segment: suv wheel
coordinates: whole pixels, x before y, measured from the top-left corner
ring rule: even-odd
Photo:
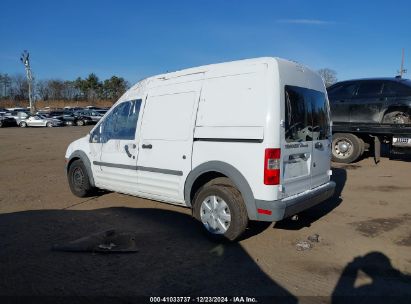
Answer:
[[[383,121],[383,123],[396,124],[406,124],[411,123],[411,119],[409,115],[403,112],[397,111],[393,111],[395,112],[388,113],[384,116]]]
[[[334,162],[345,163],[350,163],[356,161],[360,157],[364,150],[364,143],[361,139],[354,135],[349,133],[337,133],[333,135],[332,148],[332,159]]]
[[[81,160],[76,160],[69,166],[68,177],[69,185],[71,190],[73,194],[79,197],[85,197],[91,194],[93,189],[90,183],[89,177],[86,168]]]
[[[233,241],[239,238],[245,230],[248,224],[248,217],[246,208],[240,192],[236,188],[225,185],[210,184],[210,183],[202,187],[196,194],[193,201],[193,216],[202,223],[205,230],[210,237],[219,241],[226,240]]]
[[[84,121],[80,119],[81,120],[78,120],[76,124],[78,125],[76,126],[84,126],[85,125]]]

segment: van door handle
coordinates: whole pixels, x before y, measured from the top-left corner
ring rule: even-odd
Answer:
[[[323,146],[321,142],[316,142],[315,144],[315,148],[319,149],[323,148]]]
[[[144,144],[142,146],[143,149],[152,149],[152,144],[146,144],[148,145]]]
[[[129,146],[127,145],[125,145],[124,148],[126,153],[129,158],[133,157],[132,156],[132,155],[129,150]]]

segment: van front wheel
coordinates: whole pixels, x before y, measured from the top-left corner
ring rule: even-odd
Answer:
[[[89,177],[86,169],[82,161],[78,159],[76,160],[70,165],[68,173],[68,179],[70,188],[73,194],[79,197],[85,197],[90,195],[94,190],[90,183]]]
[[[225,240],[234,241],[242,235],[248,224],[248,218],[246,208],[240,192],[233,187],[224,185],[212,185],[206,185],[200,189],[194,197],[193,212],[194,217],[202,223],[209,236],[217,240]]]

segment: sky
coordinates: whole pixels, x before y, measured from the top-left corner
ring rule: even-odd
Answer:
[[[405,67],[411,68],[411,1],[339,1],[291,0],[287,1],[263,0],[151,0],[144,1],[102,0],[65,1],[47,0],[28,1],[22,0],[1,0],[0,5],[0,73],[16,74],[24,72],[24,67],[19,59],[23,49],[30,52],[32,70],[36,79],[56,79],[70,80],[80,77],[84,77],[93,72],[102,80],[114,75],[123,77],[132,84],[148,76],[200,65],[264,56],[275,56],[297,61],[313,69],[328,68],[336,70],[338,80],[369,77],[395,76],[400,67],[402,47],[405,49]]]

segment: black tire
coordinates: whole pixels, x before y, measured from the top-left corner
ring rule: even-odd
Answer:
[[[85,197],[91,195],[93,192],[94,188],[91,186],[89,176],[86,168],[82,161],[78,159],[72,162],[69,168],[68,175],[68,180],[70,188],[73,194],[79,197]]]
[[[349,163],[353,162],[359,158],[365,150],[364,143],[361,139],[354,135],[349,133],[337,133],[333,135],[332,148],[332,161],[342,163]],[[344,145],[346,145],[346,150]]]
[[[3,122],[4,121],[0,120],[0,128],[4,127],[3,126]]]
[[[23,128],[27,127],[27,123],[25,122],[20,122],[19,126]]]
[[[46,126],[50,128],[54,126],[53,125],[51,122],[47,122],[46,125]]]
[[[85,122],[84,121],[80,119],[81,120],[77,120],[77,124],[76,122],[77,126],[84,126],[85,124]]]
[[[406,113],[399,111],[395,111],[385,114],[384,118],[383,119],[383,123],[392,124],[410,124],[411,122],[411,116]]]
[[[193,215],[202,225],[205,231],[209,237],[216,241],[235,241],[243,234],[248,224],[248,216],[246,207],[240,192],[235,188],[228,185],[216,184],[209,183],[200,188],[194,197],[193,202]],[[201,214],[201,207],[203,202],[210,196],[216,196],[224,201],[228,207],[228,211],[231,217],[231,220],[227,229],[224,233],[210,231],[202,221]]]

